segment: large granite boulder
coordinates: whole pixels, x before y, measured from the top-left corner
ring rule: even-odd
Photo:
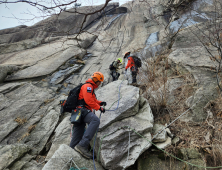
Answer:
[[[112,123],[117,121],[137,114],[139,110],[139,88],[133,86],[129,86],[127,85],[127,81],[123,81],[119,80],[108,84],[97,90],[96,93],[97,99],[101,101],[106,101],[107,103],[106,109],[107,109],[106,113],[102,115],[101,120],[101,122],[99,128],[100,131],[104,129]],[[95,113],[99,116],[99,114],[100,110]]]
[[[139,88],[127,85],[127,81],[115,81],[101,88],[96,92],[98,99],[108,102],[106,108],[110,108],[101,117],[100,125],[96,140],[95,149],[95,153],[98,154],[97,158],[106,169],[120,169],[128,167],[134,164],[138,157],[147,149],[152,145],[148,142],[151,141],[151,133],[153,125],[153,115],[147,100],[142,97],[139,97]],[[116,110],[118,97],[120,97],[119,104],[118,108]],[[145,138],[143,138],[136,133],[142,134]],[[91,146],[93,146],[94,139],[91,142]],[[99,112],[95,114],[99,116]],[[129,150],[129,158],[128,155],[128,148]]]
[[[83,169],[94,170],[94,167],[93,160],[86,159],[83,157],[77,152],[68,146],[64,144],[61,144],[59,148],[53,155],[51,159],[46,163],[42,170],[51,170],[58,169],[69,170],[70,168],[71,167],[79,169]],[[100,170],[104,170],[104,169],[101,165],[96,162],[95,163],[96,169]]]

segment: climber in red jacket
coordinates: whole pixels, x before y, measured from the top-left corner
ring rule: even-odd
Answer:
[[[98,88],[98,87],[104,80],[104,75],[100,72],[97,72],[93,73],[92,78],[87,80],[85,84],[81,87],[78,99],[78,105],[76,109],[76,110],[81,109],[81,113],[83,117],[83,123],[77,126],[73,126],[72,138],[70,143],[70,147],[73,148],[83,156],[89,159],[92,159],[92,154],[88,151],[88,147],[91,140],[96,132],[97,128],[99,127],[100,121],[98,117],[93,113],[92,114],[92,109],[99,110],[104,114],[105,110],[102,106],[106,106],[106,102],[102,102],[98,100],[97,99],[94,93],[94,89]],[[86,124],[86,122],[89,125],[84,134],[84,132]]]
[[[126,52],[124,58],[127,58],[128,60],[127,64],[125,68],[125,73],[129,67],[130,68],[132,76],[132,84],[136,84],[137,82],[136,78],[138,71],[138,69],[135,64],[134,59],[130,56],[130,52]]]

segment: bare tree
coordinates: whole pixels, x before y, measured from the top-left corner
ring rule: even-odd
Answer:
[[[211,59],[215,66],[217,80],[217,84],[221,92],[222,92],[222,90],[220,78],[221,69],[222,55],[222,10],[221,12],[222,6],[222,2],[218,0],[214,0],[213,3],[214,10],[214,14],[210,17],[212,18],[206,18],[208,19],[203,28],[203,25],[201,25],[195,24],[194,27],[196,30],[196,32],[194,29],[190,28],[189,29],[196,37],[202,45],[209,55],[210,60]]]
[[[84,25],[89,17],[90,16],[98,13],[102,14],[108,4],[111,0],[106,0],[104,4],[96,7],[91,6],[87,6],[85,10],[78,8],[82,5],[81,4],[76,2],[79,0],[67,0],[69,1],[63,0],[56,0],[50,1],[44,0],[46,1],[35,0],[37,1],[29,0],[16,0],[18,1],[0,0],[0,5],[5,5],[7,8],[7,5],[12,4],[19,4],[17,3],[27,4],[37,9],[39,14],[39,16],[28,11],[29,12],[25,14],[29,14],[32,18],[28,20],[27,18],[25,21],[35,20],[33,19],[38,18],[42,18],[44,19],[48,17],[53,17],[54,19],[51,23],[49,19],[44,22],[49,26],[46,26],[51,28],[49,29],[44,29],[44,31],[49,32],[52,34],[54,33],[66,35],[75,34],[77,34],[76,37],[83,32],[84,32]],[[79,20],[79,23],[69,27],[69,29],[63,30],[59,30],[55,28],[61,23],[61,19],[60,21],[59,18],[62,13],[63,12],[71,14],[69,15],[74,15],[77,17],[81,18],[81,20]],[[77,32],[73,32],[74,27],[78,27],[78,31]],[[20,20],[18,17],[14,16],[15,19]]]

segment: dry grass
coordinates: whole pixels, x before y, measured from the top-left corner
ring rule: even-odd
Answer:
[[[26,118],[22,118],[18,117],[13,121],[15,121],[20,125],[22,125],[27,122],[27,119]]]
[[[148,99],[151,108],[154,115],[154,123],[168,124],[188,109],[190,109],[185,105],[187,99],[195,93],[196,83],[192,75],[187,71],[187,72],[179,65],[171,63],[169,61],[167,58],[167,52],[163,55],[158,56],[154,59],[147,59],[147,67],[145,71],[144,75],[148,75],[147,79],[142,79],[143,86],[146,86],[143,90],[144,97]],[[213,114],[213,118],[208,117],[208,119],[204,122],[199,123],[191,122],[185,122],[178,120],[172,125],[170,127],[171,132],[176,136],[180,137],[180,142],[175,146],[170,146],[165,150],[175,155],[178,148],[196,148],[205,155],[205,158],[208,166],[222,166],[222,145],[221,141],[222,135],[222,96],[216,100],[210,103],[208,108]],[[174,89],[170,91],[169,88],[170,86],[167,85],[168,81],[177,78],[182,79],[182,84]],[[175,99],[170,102],[172,96]]]
[[[206,162],[208,167],[209,166],[214,167],[218,166],[222,166],[222,120],[221,116],[222,102],[222,98],[220,95],[215,101],[211,101],[206,105],[205,110],[208,114],[208,115],[207,119],[203,122],[198,123],[192,122],[185,122],[177,121],[174,125],[170,127],[172,133],[179,137],[180,137],[180,143],[175,147],[176,146],[171,146],[166,149],[168,152],[176,154],[175,153],[175,149],[178,148],[182,148],[186,147],[191,148],[196,148],[201,152],[202,152],[205,157]],[[220,170],[220,168],[216,169]]]
[[[171,51],[169,50],[167,51],[163,51],[160,55],[150,58],[143,59],[145,68],[143,68],[140,78],[140,81],[143,86],[143,96],[148,99],[150,105],[155,118],[155,122],[163,124],[168,123],[177,116],[177,113],[182,113],[187,108],[184,105],[186,99],[192,95],[195,84],[194,78],[180,66],[176,64],[169,62],[168,57]],[[175,90],[170,89],[170,84],[171,80],[179,78],[183,82],[180,86],[174,89]]]
[[[26,137],[30,135],[30,133],[26,132],[22,137],[18,139],[18,143],[19,142],[25,138]]]
[[[221,166],[222,164],[222,119],[221,115],[222,111],[222,96],[220,96],[214,101],[210,101],[208,105],[205,109],[208,110],[208,113],[212,113],[212,118],[207,118],[210,120],[206,120],[207,124],[211,127],[210,136],[211,137],[209,142],[211,146],[208,149],[209,153],[207,154],[206,155],[206,159],[209,165],[214,166]]]
[[[29,133],[35,129],[36,125],[31,125],[30,127],[29,125],[28,131]]]
[[[43,102],[46,104],[47,104],[55,100],[54,99],[53,97],[52,99],[48,99]]]

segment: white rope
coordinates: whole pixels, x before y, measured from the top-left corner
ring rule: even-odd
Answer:
[[[66,165],[68,165],[69,162],[70,164],[70,169],[71,167],[72,162],[73,162],[77,169],[80,170],[81,170],[74,161],[72,157],[71,159],[68,159],[70,160],[66,162],[64,166],[63,166],[61,170],[63,170]],[[63,158],[69,158],[67,157],[59,157],[60,159]],[[52,158],[50,159],[54,159],[56,158]]]
[[[74,163],[78,170],[81,170],[74,161],[72,157],[71,161]]]
[[[124,165],[123,170],[125,170],[125,169],[128,164],[129,155],[130,149],[130,128],[129,131],[129,137],[128,148],[128,152],[127,161],[125,163],[125,167]]]
[[[63,166],[61,170],[63,170],[66,165],[72,160],[72,158],[67,162],[66,162],[64,166]]]

